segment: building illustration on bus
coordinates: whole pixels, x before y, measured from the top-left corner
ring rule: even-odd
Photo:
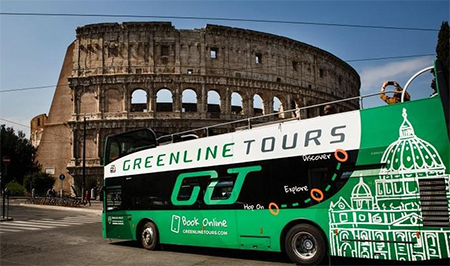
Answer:
[[[449,178],[445,171],[446,167],[436,149],[430,144],[415,135],[413,126],[407,118],[407,110],[403,109],[403,115],[404,120],[399,129],[399,138],[389,146],[383,154],[381,163],[385,166],[381,169],[373,187],[366,184],[361,174],[359,181],[354,187],[349,197],[341,196],[338,201],[330,204],[330,230],[332,254],[338,256],[369,258],[373,257],[391,260],[418,261],[449,257],[450,253],[450,231],[427,230],[419,229],[428,223],[430,227],[448,227],[448,218]],[[418,203],[416,196],[430,189],[435,192],[434,201],[426,205],[427,201],[422,201],[422,206]],[[432,208],[435,216],[428,214],[427,207]]]

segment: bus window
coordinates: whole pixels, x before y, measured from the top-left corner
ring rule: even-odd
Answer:
[[[120,157],[120,150],[119,143],[115,142],[111,142],[109,148],[109,156],[108,161],[112,161]]]
[[[188,178],[184,180],[177,197],[177,200],[182,202],[193,201],[192,205],[195,202],[199,203],[199,202],[203,197],[206,185],[206,180],[204,181],[199,178]],[[191,197],[195,197],[195,199],[193,198]],[[190,204],[185,203],[188,205]]]
[[[113,210],[117,210],[121,209],[122,201],[121,193],[122,195],[121,187],[119,186],[114,186],[116,187],[111,187],[107,189],[106,190],[106,209],[109,211]]]
[[[230,198],[232,190],[233,190],[234,182],[233,180],[225,179],[219,179],[219,180],[215,186],[211,197],[211,200],[221,200]]]
[[[109,163],[116,159],[126,155],[132,153],[142,150],[156,147],[157,143],[156,134],[152,130],[148,129],[140,129],[115,135],[107,137],[105,145],[104,165]]]

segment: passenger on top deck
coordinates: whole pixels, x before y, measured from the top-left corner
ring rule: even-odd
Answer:
[[[380,98],[387,103],[390,104],[401,102],[401,97],[403,89],[396,81],[385,81],[382,85],[381,89]],[[387,96],[385,93],[385,89],[387,85],[392,85],[396,87],[395,90],[394,95],[391,97]],[[404,101],[408,101],[410,100],[410,96],[408,92],[405,92],[405,94]]]
[[[331,105],[327,105],[324,107],[324,111],[323,114],[326,115],[335,114],[336,112],[335,108]]]

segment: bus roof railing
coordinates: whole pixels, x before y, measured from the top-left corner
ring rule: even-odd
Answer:
[[[412,81],[420,75],[426,72],[430,71],[434,69],[434,66],[428,66],[430,67],[423,68],[423,69],[419,71],[410,78],[405,85],[401,95],[401,102],[404,102],[404,98],[407,90]]]
[[[289,121],[294,119],[299,120],[301,119],[300,112],[307,109],[336,104],[358,100],[359,102],[360,110],[363,109],[363,100],[370,97],[379,96],[381,92],[376,92],[378,93],[374,93],[363,95],[342,99],[306,106],[273,113],[250,117],[217,124],[208,126],[179,132],[171,134],[163,135],[157,138],[160,140],[166,139],[168,140],[161,143],[173,142],[175,136],[182,136],[187,134],[191,134],[197,132],[204,132],[205,136],[209,136],[212,129],[217,128],[221,128],[232,125],[242,124],[246,123],[246,126],[237,126],[233,128],[235,130],[250,129],[255,126],[262,126],[274,123],[280,123]],[[253,121],[266,118],[278,116],[278,119],[266,122],[256,123],[252,124],[252,120]],[[290,116],[288,117],[284,117],[285,114],[295,114],[295,117]],[[384,93],[395,93],[394,89],[393,91],[387,91]],[[308,118],[302,118],[305,119],[310,119]]]

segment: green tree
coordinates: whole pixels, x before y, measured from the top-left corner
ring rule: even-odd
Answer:
[[[29,191],[31,191],[33,187],[34,189],[35,187],[36,195],[39,195],[43,196],[49,188],[52,188],[55,182],[55,178],[50,175],[40,171],[25,176],[24,181],[23,183],[25,188]]]
[[[448,21],[444,21],[441,26],[441,28],[438,35],[438,43],[437,41],[436,51],[437,59],[443,62],[447,68],[448,69],[450,62],[449,52],[450,48],[449,41],[450,37],[449,32],[449,26]]]
[[[23,196],[25,192],[25,188],[20,184],[15,182],[8,182],[10,183],[6,184],[6,188],[9,192],[9,195],[14,196]]]
[[[35,163],[36,149],[31,144],[24,133],[20,130],[17,135],[12,127],[7,128],[2,124],[0,134],[1,145],[0,148],[1,158],[8,156],[11,160],[9,165],[5,166],[2,162],[1,165],[2,183],[1,185],[3,189],[7,183],[14,181],[20,184],[23,184],[23,179],[25,175],[39,171],[39,166]]]

